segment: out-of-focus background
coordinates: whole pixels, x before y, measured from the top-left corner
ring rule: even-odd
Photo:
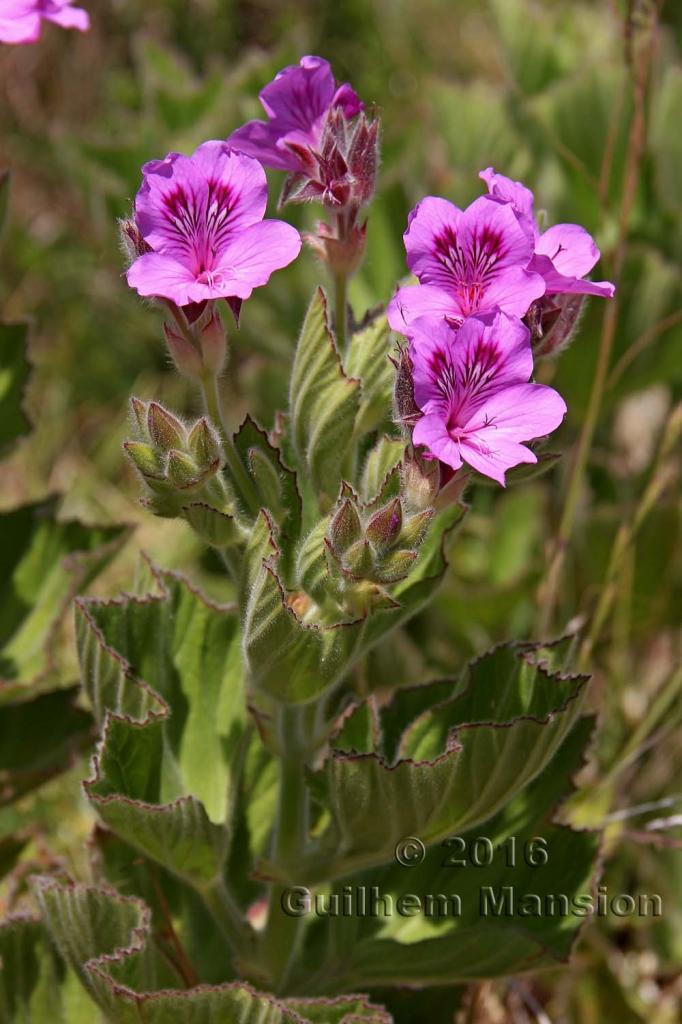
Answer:
[[[11,167],[11,205],[0,256],[0,319],[31,319],[31,356],[35,369],[26,399],[36,427],[0,467],[0,505],[5,508],[63,491],[62,514],[109,523],[138,522],[135,536],[96,587],[103,593],[128,585],[140,547],[170,567],[190,562],[207,589],[220,593],[222,581],[180,525],[152,519],[137,506],[138,485],[120,453],[131,391],[189,413],[199,408],[190,386],[171,371],[163,347],[160,314],[125,285],[116,221],[129,212],[144,161],[226,136],[246,119],[260,115],[257,92],[282,67],[305,53],[322,54],[382,117],[383,155],[379,190],[370,215],[367,259],[350,292],[356,314],[388,299],[405,270],[402,237],[408,212],[423,194],[436,193],[464,206],[483,190],[477,173],[489,165],[532,186],[549,222],[581,222],[603,250],[598,278],[619,277],[617,317],[594,437],[579,491],[557,601],[557,626],[598,612],[606,617],[595,638],[592,701],[602,717],[598,740],[570,813],[579,824],[605,824],[605,879],[612,892],[660,892],[665,908],[662,919],[612,918],[588,924],[571,966],[503,993],[519,1020],[558,1020],[666,1023],[678,1020],[682,955],[682,692],[679,623],[682,600],[679,506],[679,449],[660,451],[682,383],[682,66],[682,4],[655,0],[583,2],[572,0],[352,0],[82,0],[92,15],[92,32],[83,36],[47,27],[38,46],[0,49],[0,164]],[[507,492],[479,487],[466,523],[453,548],[451,574],[429,619],[417,619],[392,669],[430,675],[506,638],[532,636],[538,621],[538,591],[560,525],[575,448],[584,426],[598,360],[606,349],[604,301],[589,303],[579,335],[560,361],[539,370],[565,396],[570,413],[553,446],[565,457],[548,475]],[[308,252],[247,303],[223,387],[226,407],[235,426],[247,409],[268,426],[269,409],[286,404],[286,371],[303,312],[321,272]],[[76,808],[83,765],[22,808],[73,871],[82,867],[75,849],[91,824]],[[288,207],[284,214],[300,227],[312,225],[319,209]],[[501,996],[499,986],[486,993],[491,1021]],[[273,212],[280,182],[272,175]]]

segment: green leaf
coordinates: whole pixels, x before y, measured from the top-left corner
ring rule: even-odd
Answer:
[[[284,1001],[286,1006],[300,1015],[300,1017],[311,1024],[381,1024],[392,1024],[392,1018],[382,1007],[369,1002],[368,997],[361,995],[345,995],[337,998],[323,999],[288,999]]]
[[[361,486],[361,496],[364,502],[374,501],[381,491],[387,479],[400,463],[406,447],[402,441],[383,435],[369,451],[363,468]]]
[[[0,451],[27,432],[30,424],[23,410],[24,391],[30,368],[26,356],[28,325],[21,323],[0,324]],[[5,190],[0,182],[0,230],[3,217],[3,194]]]
[[[290,413],[292,442],[300,465],[304,467],[316,491],[325,497],[327,505],[338,491],[343,463],[350,449],[361,397],[360,383],[345,375],[329,325],[326,300],[322,290],[318,289],[308,310],[296,350],[290,385]]]
[[[247,415],[235,437],[235,445],[246,470],[253,482],[262,507],[266,508],[279,528],[282,541],[288,548],[298,540],[301,528],[302,509],[296,474],[283,463],[280,450],[270,443],[267,434]]]
[[[69,767],[77,753],[86,748],[92,739],[92,720],[88,714],[74,705],[77,687],[42,694],[33,700],[5,705],[0,716],[0,805],[13,801]]]
[[[175,976],[152,943],[149,910],[140,900],[120,896],[113,891],[76,885],[60,886],[48,880],[38,880],[35,887],[39,905],[48,930],[66,964],[76,973],[92,998],[115,1024],[138,1024],[142,1018],[149,1024],[215,1024],[222,1021],[243,1024],[359,1024],[390,1024],[390,1016],[363,996],[345,996],[337,999],[283,1000],[256,991],[248,985],[238,982],[181,989]],[[60,1019],[56,1014],[52,1018],[39,1017],[30,1024],[51,1024]]]
[[[474,830],[454,829],[442,843],[427,850],[423,859],[405,867],[395,861],[389,866],[354,876],[351,888],[371,902],[373,891],[384,899],[376,911],[316,920],[307,934],[306,969],[317,978],[334,968],[339,985],[357,987],[458,985],[474,979],[507,975],[564,962],[587,915],[572,901],[589,900],[594,890],[595,861],[599,847],[599,835],[554,824],[551,815],[570,790],[572,778],[582,765],[585,747],[594,728],[594,719],[579,720],[560,747],[551,765],[485,825]],[[407,893],[411,901],[408,912],[398,910],[398,900]],[[325,950],[335,950],[335,963],[326,960]],[[547,852],[546,860],[537,854],[539,848]],[[392,912],[383,912],[389,900]]]
[[[115,601],[78,600],[77,628],[83,683],[97,719],[104,722],[103,740],[86,790],[105,824],[137,848],[198,888],[219,876],[229,836],[228,798],[234,787],[246,717],[240,658],[240,638],[237,618],[232,607],[211,604],[181,577],[152,568],[157,592]]]
[[[97,1007],[82,988],[72,971],[65,968],[42,922],[30,917],[14,917],[0,923],[0,1020],[9,1024],[104,1024],[97,1011]]]
[[[310,778],[318,798],[331,815],[331,822],[310,859],[310,877],[301,864],[299,880],[332,872],[335,877],[390,860],[402,836],[418,836],[427,846],[489,820],[545,768],[577,719],[586,677],[549,673],[541,648],[524,645],[500,647],[469,666],[466,690],[450,700],[443,700],[443,683],[435,684],[436,705],[422,713],[404,729],[398,748],[399,759],[390,764],[376,752],[360,755],[335,751],[321,770]],[[395,717],[401,713],[393,710],[391,731],[396,734]],[[394,701],[400,704],[404,692],[398,691]],[[453,692],[459,692],[457,680],[452,681]]]
[[[129,530],[119,527],[89,527],[74,521],[60,522],[54,519],[55,502],[51,501],[22,507],[0,515],[0,524],[3,540],[0,553],[0,575],[5,585],[0,615],[0,702],[17,697],[21,698],[52,686],[58,677],[57,632],[74,595],[97,575],[117,552],[129,535]]]
[[[389,358],[391,348],[390,329],[385,316],[380,314],[367,326],[353,333],[344,362],[346,373],[351,377],[361,381],[361,394],[355,426],[355,437],[376,429],[390,420],[395,372]]]

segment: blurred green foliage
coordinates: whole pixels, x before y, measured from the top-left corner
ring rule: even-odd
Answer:
[[[0,321],[32,320],[30,354],[36,368],[27,397],[36,428],[1,465],[4,508],[63,489],[67,510],[113,523],[139,520],[139,543],[168,565],[196,558],[196,573],[218,594],[222,583],[181,526],[143,517],[136,509],[137,486],[121,455],[129,392],[194,413],[198,399],[171,371],[161,342],[161,313],[142,303],[124,284],[115,220],[129,212],[144,161],[226,135],[259,110],[257,92],[279,68],[306,53],[321,53],[382,115],[383,148],[381,185],[371,212],[366,263],[350,289],[355,313],[386,300],[405,271],[401,238],[409,211],[423,194],[438,193],[463,206],[482,191],[477,172],[489,165],[532,186],[549,220],[584,223],[603,251],[599,277],[609,278],[618,241],[633,111],[632,68],[655,3],[587,0],[298,0],[91,0],[93,30],[85,37],[50,29],[39,46],[0,50],[0,135],[3,161],[11,170],[11,208],[3,233]],[[663,7],[646,104],[646,141],[626,239],[614,349],[560,595],[560,623],[591,615],[603,587],[617,530],[630,520],[654,473],[662,430],[682,390],[682,192],[682,4],[669,0]],[[682,604],[678,451],[665,455],[672,474],[619,564],[612,610],[595,651],[593,701],[601,716],[599,738],[572,813],[595,823],[645,802],[670,801],[647,818],[679,814],[682,800],[670,787],[682,771],[679,609]],[[603,331],[604,304],[592,300],[572,348],[539,372],[567,398],[569,417],[556,442],[565,459],[542,478],[506,492],[478,487],[470,514],[453,544],[451,574],[434,610],[416,619],[397,648],[374,655],[370,671],[413,682],[505,638],[531,636],[537,616],[537,592],[562,507],[573,447],[584,420]],[[613,818],[606,849],[606,877],[613,890],[662,892],[666,911],[660,923],[604,921],[590,926],[573,967],[562,975],[541,977],[526,986],[554,1020],[673,1022],[679,1007],[681,856],[680,825],[646,829],[647,814]],[[246,304],[223,385],[225,405],[235,425],[247,409],[267,426],[268,409],[284,405],[288,367],[301,318],[321,271],[306,253]],[[25,850],[7,849],[11,900],[22,898],[16,858],[45,860],[44,840],[65,812],[62,791],[51,801],[31,796],[16,812],[41,822]],[[109,590],[127,584],[134,553],[109,572]],[[313,223],[318,210],[290,208],[285,212],[301,229]],[[80,835],[84,827],[76,796],[66,821]],[[482,994],[487,1000],[523,998],[511,991]],[[273,210],[279,185],[273,174]],[[64,825],[56,848],[64,851]]]

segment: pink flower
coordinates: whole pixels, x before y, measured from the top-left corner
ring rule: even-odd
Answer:
[[[40,37],[43,19],[57,24],[64,28],[71,28],[86,32],[89,27],[89,17],[86,11],[72,6],[73,0],[3,0],[0,4],[0,43],[25,44],[35,43]]]
[[[520,224],[532,240],[534,253],[527,269],[542,275],[546,285],[546,294],[569,293],[589,294],[611,298],[616,290],[611,282],[593,282],[583,280],[600,258],[600,252],[593,239],[585,229],[576,224],[557,224],[540,234],[534,214],[534,197],[532,192],[522,184],[495,172],[491,166],[479,175],[487,184],[491,198],[501,204],[511,206]]]
[[[191,157],[172,152],[164,160],[148,162],[143,168],[143,183],[136,197],[134,215],[141,242],[152,250],[138,255],[127,272],[128,283],[142,295],[168,299],[181,306],[220,298],[244,300],[250,296],[254,288],[265,284],[272,273],[293,261],[300,251],[301,239],[295,228],[279,220],[263,220],[267,202],[267,185],[265,173],[259,162],[244,154],[232,152],[224,142],[210,141],[201,145]]]
[[[413,365],[415,402],[423,414],[414,427],[413,444],[426,446],[426,458],[438,459],[455,471],[465,464],[505,486],[505,471],[521,463],[536,463],[537,457],[522,442],[547,435],[559,426],[566,412],[565,402],[553,388],[529,382],[533,366],[529,331],[519,319],[501,313],[491,316],[467,318],[458,330],[444,319],[420,318],[411,323],[410,353]]]
[[[260,92],[260,99],[269,121],[253,120],[235,131],[228,140],[230,146],[256,158],[268,167],[293,172],[307,171],[316,163],[313,154],[320,152],[326,120],[331,109],[339,108],[347,118],[353,117],[363,109],[363,103],[348,83],[337,87],[329,62],[317,56],[303,56],[299,64],[286,67]]]
[[[402,333],[416,319],[423,316],[445,317],[456,325],[472,314],[499,310],[522,318],[532,303],[544,293],[545,285],[541,276],[526,269],[533,253],[533,243],[510,206],[492,202],[486,197],[477,198],[464,212],[443,198],[427,197],[411,212],[404,237],[408,266],[420,281],[420,285],[401,288],[388,306],[388,319],[392,328]]]

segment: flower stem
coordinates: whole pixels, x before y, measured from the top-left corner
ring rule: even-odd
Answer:
[[[335,302],[335,321],[337,345],[339,353],[342,357],[345,355],[347,343],[348,326],[347,299],[347,290],[348,280],[346,275],[337,272],[334,276]]]
[[[247,511],[255,516],[260,506],[260,502],[255,487],[244,466],[234,443],[234,439],[226,428],[221,408],[216,374],[207,373],[201,378],[202,390],[207,413],[220,433],[227,467],[233,483]]]
[[[279,748],[282,752],[279,763],[280,773],[277,814],[272,837],[271,860],[277,871],[286,873],[302,861],[306,853],[310,823],[310,800],[304,772],[308,751],[301,748],[301,743],[311,740],[305,731],[311,726],[307,713],[298,708],[283,707],[279,713],[276,729]],[[278,992],[284,992],[299,949],[302,934],[303,918],[287,914],[282,905],[282,897],[289,886],[273,881],[269,892],[267,921],[261,952],[261,961],[270,978],[271,986]]]

